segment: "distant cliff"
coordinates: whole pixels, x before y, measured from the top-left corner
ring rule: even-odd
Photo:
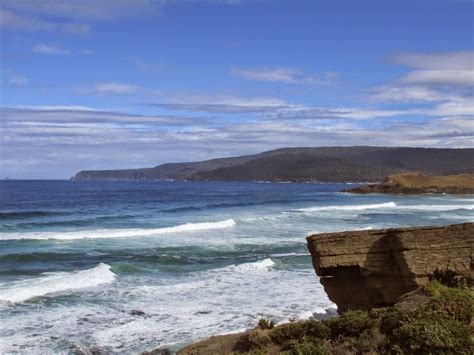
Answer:
[[[372,193],[399,194],[443,193],[452,194],[474,194],[474,174],[464,174],[444,176],[428,176],[418,173],[405,173],[390,176],[383,182],[379,184],[375,184],[356,187],[357,188],[342,190],[345,192],[361,194]]]
[[[366,309],[390,306],[396,303],[401,296],[426,283],[429,276],[437,269],[449,270],[458,275],[473,277],[474,263],[474,222],[443,227],[423,227],[317,234],[307,238],[309,250],[312,256],[313,265],[330,299],[337,304],[339,312],[350,309]]]
[[[388,175],[406,172],[420,172],[431,175],[442,175],[466,173],[474,173],[474,149],[399,148],[358,146],[354,147],[283,148],[254,155],[215,159],[200,162],[178,163],[168,163],[151,168],[116,170],[87,170],[79,172],[71,179],[76,180],[141,181],[172,179],[177,180],[242,181],[251,181],[340,182],[363,181],[374,182],[381,181]]]

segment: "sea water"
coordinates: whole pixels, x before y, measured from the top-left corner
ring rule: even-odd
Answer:
[[[62,181],[1,181],[0,187],[0,353],[15,352],[33,354],[88,352],[94,349],[112,353],[135,353],[160,347],[175,349],[184,344],[213,335],[239,331],[255,326],[260,318],[283,322],[293,319],[305,319],[334,307],[327,297],[312,267],[305,240],[310,233],[406,226],[441,225],[474,221],[474,198],[445,195],[404,196],[343,194],[337,191],[354,185],[342,184],[311,184],[239,182],[84,182]]]

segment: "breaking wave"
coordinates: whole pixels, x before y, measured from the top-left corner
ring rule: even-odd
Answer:
[[[474,210],[474,205],[448,205],[431,205],[427,204],[421,205],[400,205],[393,202],[389,202],[385,203],[375,204],[359,205],[337,206],[332,206],[312,207],[299,209],[296,211],[305,212],[332,211],[357,211],[374,209],[387,208],[395,208],[398,210],[430,211],[442,211],[467,210]]]
[[[395,202],[389,202],[387,203],[375,204],[359,205],[337,206],[312,207],[299,209],[296,211],[307,212],[327,211],[336,210],[343,210],[354,211],[370,209],[387,208],[393,208],[398,206]]]
[[[406,205],[404,206],[400,206],[401,209],[409,210],[424,211],[444,211],[467,210],[474,210],[474,205]]]
[[[49,294],[92,287],[113,282],[116,276],[111,270],[111,266],[101,263],[93,268],[79,271],[46,273],[42,276],[34,279],[15,282],[11,285],[0,288],[0,301],[15,302],[20,302],[37,297],[40,297]]]
[[[275,266],[275,262],[269,258],[258,261],[247,263],[245,263],[237,265],[232,265],[225,268],[223,269],[230,270],[239,272],[254,271],[265,271],[269,270],[273,267]]]
[[[189,223],[176,226],[151,229],[104,229],[70,232],[41,232],[19,233],[6,233],[0,236],[0,240],[30,239],[37,240],[57,239],[62,240],[89,239],[124,238],[125,237],[142,237],[151,236],[169,233],[173,233],[190,232],[204,230],[220,229],[232,227],[236,224],[233,218],[221,221],[215,222]]]

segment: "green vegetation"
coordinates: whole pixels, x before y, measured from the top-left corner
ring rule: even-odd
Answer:
[[[318,354],[323,355],[336,353],[353,354],[375,353],[388,354],[474,354],[473,336],[470,327],[474,318],[474,298],[473,291],[466,287],[466,282],[456,282],[448,273],[438,272],[427,285],[406,296],[396,306],[365,311],[348,311],[338,317],[319,322],[314,320],[302,322],[296,322],[273,326],[273,322],[261,320],[258,327],[241,339],[241,349],[247,349],[247,354],[272,354],[299,355]]]
[[[465,289],[468,288],[472,288],[474,285],[473,279],[469,277],[457,275],[454,271],[448,269],[444,270],[437,268],[430,277],[430,281],[437,281],[442,284],[448,287],[455,288],[461,288]]]
[[[268,329],[273,329],[275,327],[275,323],[272,321],[270,321],[268,320],[263,318],[259,320],[258,327],[259,328],[263,330]]]

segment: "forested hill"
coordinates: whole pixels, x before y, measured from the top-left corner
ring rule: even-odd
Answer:
[[[344,182],[379,181],[392,174],[404,172],[419,172],[431,175],[448,175],[464,173],[474,173],[474,149],[401,148],[356,146],[352,147],[283,148],[253,155],[215,159],[200,162],[174,163],[163,164],[152,168],[113,170],[86,170],[78,172],[72,179],[77,180],[129,181],[168,180],[253,181],[283,181]]]

